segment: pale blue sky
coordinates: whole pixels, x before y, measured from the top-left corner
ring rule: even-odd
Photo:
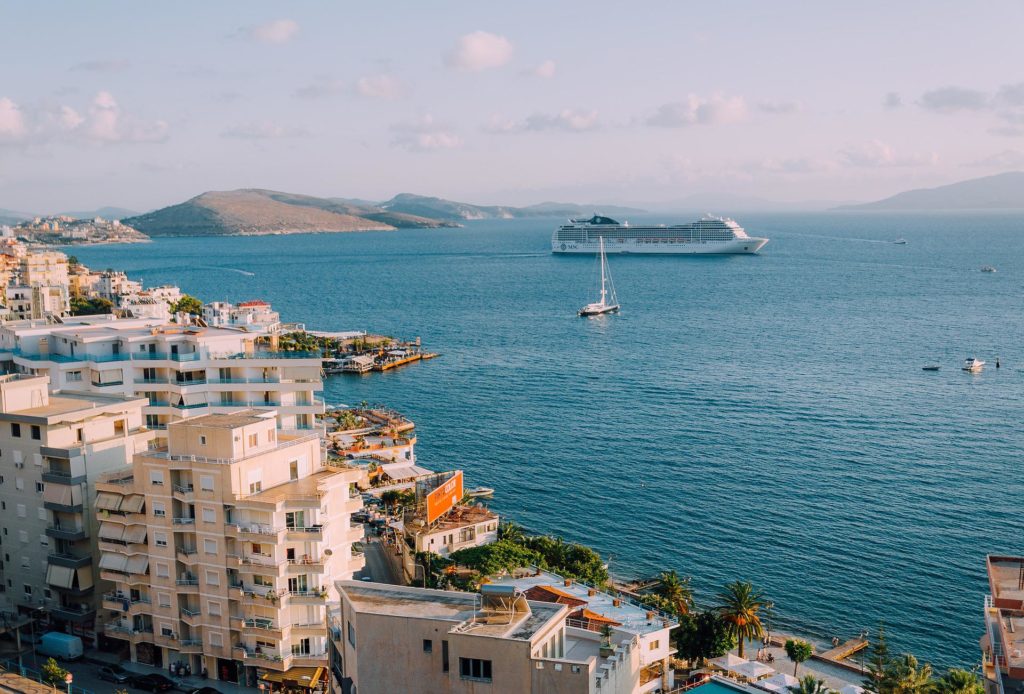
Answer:
[[[383,199],[403,190],[483,203],[527,203],[550,199],[590,202],[659,202],[719,190],[790,201],[870,199],[902,190],[1024,167],[1024,5],[1018,2],[714,2],[520,2],[443,2],[0,3],[4,40],[0,65],[0,207],[37,212],[115,204],[142,210],[180,201],[205,190],[262,187],[313,194]]]

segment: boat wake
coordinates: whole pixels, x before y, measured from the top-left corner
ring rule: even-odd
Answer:
[[[200,269],[218,270],[221,271],[232,272],[246,276],[253,277],[257,274],[256,273],[240,269],[234,268],[229,268],[217,266],[193,266]]]

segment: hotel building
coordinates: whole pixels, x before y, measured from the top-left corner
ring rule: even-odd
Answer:
[[[3,555],[0,609],[49,619],[52,629],[69,631],[92,643],[98,600],[99,567],[96,560],[97,530],[94,509],[94,486],[97,476],[107,471],[124,472],[132,455],[147,449],[154,433],[143,427],[142,408],[146,401],[93,393],[50,391],[46,376],[0,375],[0,519]]]
[[[362,554],[352,546],[363,539],[363,527],[350,521],[363,504],[354,484],[362,473],[356,469],[324,465],[320,439],[315,432],[277,430],[274,410],[247,410],[229,414],[210,414],[169,424],[165,449],[136,454],[130,472],[111,473],[97,483],[101,577],[116,584],[103,598],[103,609],[114,616],[105,624],[105,636],[123,640],[132,661],[163,667],[186,662],[195,674],[206,670],[210,677],[250,686],[284,677],[293,669],[327,666],[327,605],[338,601],[334,581],[351,578],[365,564]]]
[[[1024,556],[1010,556],[988,555],[986,565],[989,583],[989,593],[985,598],[984,614],[985,618],[985,633],[981,640],[983,672],[987,694],[1001,694],[1020,691],[1024,683]]]

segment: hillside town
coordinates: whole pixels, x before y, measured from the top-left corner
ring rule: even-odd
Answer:
[[[387,404],[329,408],[324,404],[324,354],[301,349],[306,326],[287,322],[264,300],[203,303],[173,286],[146,287],[117,270],[94,271],[60,252],[35,250],[7,237],[0,258],[5,303],[0,324],[0,506],[4,553],[0,597],[5,651],[23,674],[35,672],[36,633],[83,651],[89,666],[72,665],[81,692],[98,665],[133,687],[164,680],[185,692],[209,683],[219,692],[507,692],[651,694],[689,690],[858,694],[921,691],[903,686],[908,677],[942,692],[1015,691],[1024,681],[1019,639],[1024,557],[989,557],[991,595],[984,605],[983,670],[937,674],[908,655],[888,654],[884,633],[834,636],[831,645],[771,630],[774,604],[762,591],[742,579],[724,585],[712,604],[697,605],[688,579],[669,569],[646,581],[617,581],[600,555],[583,545],[529,532],[490,508],[486,499],[502,491],[469,485],[461,468],[418,461],[416,424]]]
[[[109,243],[133,243],[149,241],[149,237],[135,228],[116,219],[106,219],[99,216],[87,219],[82,219],[66,215],[36,217],[13,226],[0,226],[0,235],[4,238],[14,238],[34,244],[67,246]]]

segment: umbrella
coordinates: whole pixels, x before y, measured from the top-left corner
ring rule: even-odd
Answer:
[[[730,669],[735,673],[747,679],[753,681],[767,677],[777,673],[774,669],[762,663],[753,661],[747,661]]]
[[[730,671],[734,671],[735,667],[750,662],[731,653],[728,653],[724,656],[710,660],[710,664],[721,670]]]
[[[775,675],[756,682],[755,686],[773,692],[788,694],[790,687],[795,687],[799,686],[799,679],[793,676],[785,673],[776,673]]]

